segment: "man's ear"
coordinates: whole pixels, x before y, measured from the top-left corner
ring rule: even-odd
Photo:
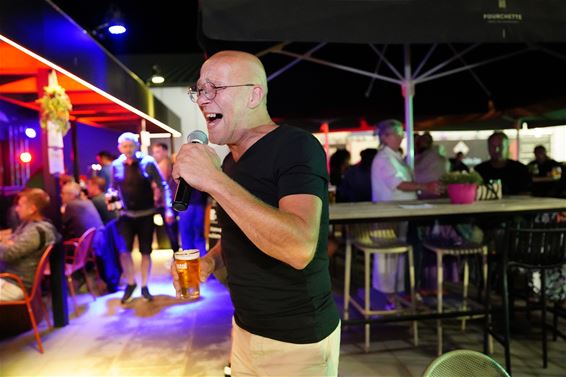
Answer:
[[[264,93],[263,88],[259,86],[254,86],[250,94],[249,101],[249,107],[251,108],[255,108],[259,106],[262,102],[263,101]]]

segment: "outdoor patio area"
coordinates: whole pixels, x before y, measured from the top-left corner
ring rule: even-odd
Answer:
[[[43,355],[39,353],[31,331],[18,336],[0,341],[0,375],[5,376],[221,376],[229,357],[232,308],[227,289],[214,278],[202,286],[202,298],[193,302],[182,302],[175,299],[166,264],[171,254],[170,250],[154,251],[154,263],[150,288],[155,297],[154,302],[147,302],[140,298],[139,288],[134,294],[135,299],[124,308],[120,303],[121,292],[98,297],[95,302],[84,290],[79,296],[80,316],[72,315],[68,326],[49,331],[45,322],[41,322],[40,329],[45,350]],[[372,342],[369,353],[363,351],[363,326],[352,326],[343,329],[339,376],[421,376],[426,367],[436,356],[435,321],[420,322],[420,344],[415,348],[410,341],[409,325],[405,323],[377,325],[372,328]],[[513,328],[523,330],[513,333],[512,346],[513,376],[566,376],[565,341],[549,341],[549,368],[542,369],[541,344],[537,328],[532,328],[520,314]],[[466,333],[461,332],[457,321],[445,320],[445,351],[463,348],[482,351],[481,320],[470,321]],[[496,344],[493,358],[503,364],[502,348]],[[341,307],[342,296],[338,287],[335,297]]]

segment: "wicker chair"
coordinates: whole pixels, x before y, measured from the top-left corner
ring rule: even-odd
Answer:
[[[446,353],[435,359],[425,370],[422,377],[451,377],[455,376],[462,377],[509,377],[509,375],[501,365],[487,355],[476,351],[468,350],[455,350]]]

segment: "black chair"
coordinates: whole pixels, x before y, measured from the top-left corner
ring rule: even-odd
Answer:
[[[537,306],[527,305],[527,310],[541,309],[542,344],[543,354],[543,367],[547,368],[547,328],[553,328],[555,340],[557,335],[566,338],[557,328],[557,317],[559,313],[556,306],[552,311],[554,315],[553,325],[546,323],[547,304],[545,275],[548,270],[559,268],[566,263],[566,228],[551,227],[547,225],[530,228],[511,228],[506,231],[504,248],[500,260],[502,291],[503,319],[503,333],[497,333],[493,328],[490,315],[491,307],[489,289],[486,290],[486,314],[484,338],[484,352],[488,352],[488,333],[503,345],[505,354],[505,364],[507,371],[511,374],[510,345],[510,308],[508,272],[513,269],[522,268],[530,272],[539,270],[541,278],[541,286],[539,302]]]

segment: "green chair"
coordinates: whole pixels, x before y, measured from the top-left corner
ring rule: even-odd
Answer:
[[[444,354],[435,359],[425,370],[422,377],[452,377],[456,376],[461,377],[509,377],[509,375],[502,366],[490,357],[482,353],[471,350],[455,350]]]

